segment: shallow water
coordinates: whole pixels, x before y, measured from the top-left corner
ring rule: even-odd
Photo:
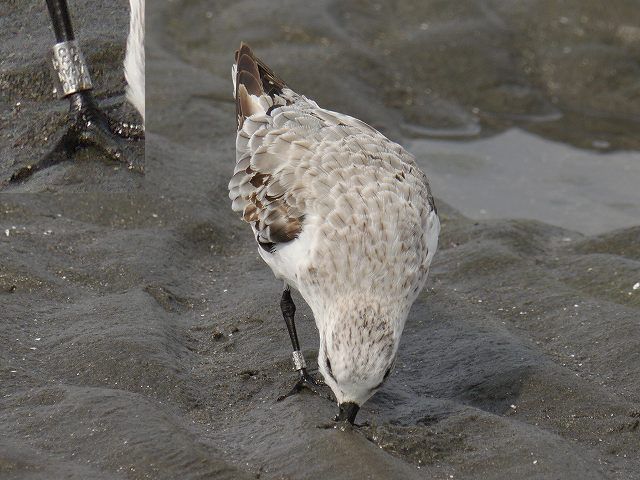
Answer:
[[[407,143],[407,147],[416,157],[420,166],[429,172],[435,195],[458,209],[468,217],[476,219],[503,218],[524,218],[533,219],[589,234],[601,233],[614,229],[637,225],[640,220],[640,153],[635,151],[602,153],[582,149],[536,136],[520,129],[512,129],[489,138],[465,141],[439,140],[415,140]]]
[[[260,2],[209,2],[173,1],[148,11],[146,176],[132,177],[86,152],[82,162],[62,165],[13,190],[53,192],[0,195],[0,322],[0,477],[5,478],[339,478],[499,478],[636,479],[640,470],[638,352],[640,229],[633,221],[633,175],[637,174],[634,66],[633,1],[602,8],[600,2],[406,2],[370,4],[359,2],[272,2],[267,12]],[[287,335],[279,311],[280,284],[260,259],[249,230],[230,210],[226,186],[233,168],[235,127],[229,73],[233,50],[244,39],[295,88],[328,107],[361,117],[411,149],[432,179],[443,227],[429,282],[411,311],[395,370],[382,390],[363,407],[358,419],[372,425],[351,431],[317,429],[336,412],[333,402],[307,393],[276,403],[275,399],[293,383]],[[309,309],[296,294],[300,342],[314,370],[318,336]],[[579,82],[581,58],[589,58],[590,84]],[[583,95],[590,85],[606,85],[593,95]],[[3,153],[12,150],[3,137]]]

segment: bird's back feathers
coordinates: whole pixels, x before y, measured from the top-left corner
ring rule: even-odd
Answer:
[[[252,225],[257,241],[268,252],[297,238],[309,222],[331,222],[338,230],[343,226],[359,224],[363,221],[372,225],[378,217],[398,213],[398,206],[412,205],[413,212],[407,213],[419,230],[399,234],[418,236],[414,239],[400,238],[400,243],[418,242],[424,250],[421,255],[427,255],[426,241],[421,230],[434,208],[433,199],[425,176],[417,167],[413,158],[408,152],[365,123],[353,117],[321,108],[314,102],[294,92],[262,62],[257,59],[245,43],[238,50],[232,71],[237,114],[236,165],[229,187],[234,210],[242,213],[242,218]],[[380,224],[386,228],[385,236],[394,234],[395,220],[390,217]],[[366,212],[368,207],[378,204],[383,210]],[[374,228],[370,241],[376,243],[380,240]],[[394,248],[391,241],[385,248]]]

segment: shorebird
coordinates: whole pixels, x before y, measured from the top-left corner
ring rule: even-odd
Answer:
[[[236,166],[228,187],[233,210],[242,213],[242,219],[251,225],[261,257],[271,268],[276,277],[284,281],[281,308],[293,348],[293,363],[300,376],[298,382],[284,398],[306,387],[313,389],[319,384],[307,371],[296,332],[291,287],[296,289],[311,308],[319,334],[318,368],[336,398],[340,410],[333,420],[354,423],[358,410],[382,385],[392,370],[403,328],[411,306],[423,287],[437,246],[440,225],[427,177],[417,166],[412,155],[367,124],[353,117],[321,108],[313,101],[295,92],[252,52],[247,44],[240,44],[232,70],[237,119]]]
[[[143,125],[122,122],[109,118],[99,107],[91,92],[92,84],[88,67],[74,33],[68,7],[67,0],[46,0],[56,40],[50,60],[56,94],[60,99],[65,98],[70,102],[71,121],[69,127],[49,153],[34,163],[15,172],[10,179],[11,182],[21,181],[38,171],[70,158],[78,148],[89,146],[97,147],[114,160],[127,163],[130,168],[143,169],[125,156],[123,139],[144,139],[145,98],[144,12],[146,0],[130,0],[130,19],[124,67],[124,71],[127,82],[127,98],[142,115]]]

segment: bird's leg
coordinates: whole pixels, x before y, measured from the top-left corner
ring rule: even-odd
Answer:
[[[322,385],[322,383],[309,374],[306,369],[306,364],[300,348],[296,330],[294,317],[296,308],[292,299],[289,286],[285,285],[280,303],[282,312],[289,334],[293,348],[292,357],[295,369],[298,371],[299,379],[290,392],[279,397],[278,401],[300,392],[305,387],[315,393],[319,393],[316,388]]]
[[[11,183],[21,181],[38,171],[69,159],[77,149],[88,146],[97,147],[111,159],[127,164],[130,169],[142,170],[142,165],[126,157],[125,139],[144,139],[144,128],[140,125],[125,123],[110,119],[98,106],[91,92],[92,84],[88,68],[74,34],[66,0],[46,0],[57,43],[54,45],[51,60],[52,73],[58,98],[69,99],[71,124],[50,152],[38,161],[15,172],[10,179]]]
[[[144,126],[137,124],[127,123],[110,119],[98,108],[90,91],[92,87],[89,71],[81,51],[75,39],[70,15],[68,9],[67,0],[46,0],[56,40],[51,61],[56,92],[59,98],[70,98],[70,111],[81,117],[81,121],[88,129],[93,125],[88,122],[97,121],[99,129],[105,134],[114,138],[119,137],[129,139],[144,139]],[[113,149],[108,145],[105,149],[112,156]],[[78,91],[79,96],[71,96]]]

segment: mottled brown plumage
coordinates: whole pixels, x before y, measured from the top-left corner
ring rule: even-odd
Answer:
[[[243,219],[252,224],[259,233],[257,237],[260,244],[269,250],[275,244],[293,240],[300,233],[303,216],[301,212],[292,207],[283,196],[285,192],[280,182],[270,173],[273,167],[269,162],[270,151],[264,147],[253,152],[250,162],[246,156],[239,158],[230,187],[237,186],[239,195],[234,198],[234,210],[241,203]],[[245,137],[249,132],[243,128],[246,118],[256,114],[264,113],[275,106],[291,104],[292,99],[283,93],[283,89],[287,89],[286,84],[267,66],[253,55],[249,47],[243,43],[235,55],[236,63],[234,72],[237,122],[239,136]],[[266,108],[255,101],[255,97],[271,100],[271,104]],[[286,142],[286,137],[281,138]]]
[[[276,276],[298,290],[312,309],[320,335],[319,368],[340,403],[351,402],[360,405],[369,398],[385,378],[393,361],[410,307],[425,283],[430,264],[437,247],[439,223],[427,178],[417,166],[411,154],[365,123],[353,117],[321,108],[313,101],[291,90],[243,44],[236,55],[237,62],[232,71],[238,118],[238,131],[236,139],[236,166],[229,187],[232,206],[252,228],[261,249],[260,254]]]

